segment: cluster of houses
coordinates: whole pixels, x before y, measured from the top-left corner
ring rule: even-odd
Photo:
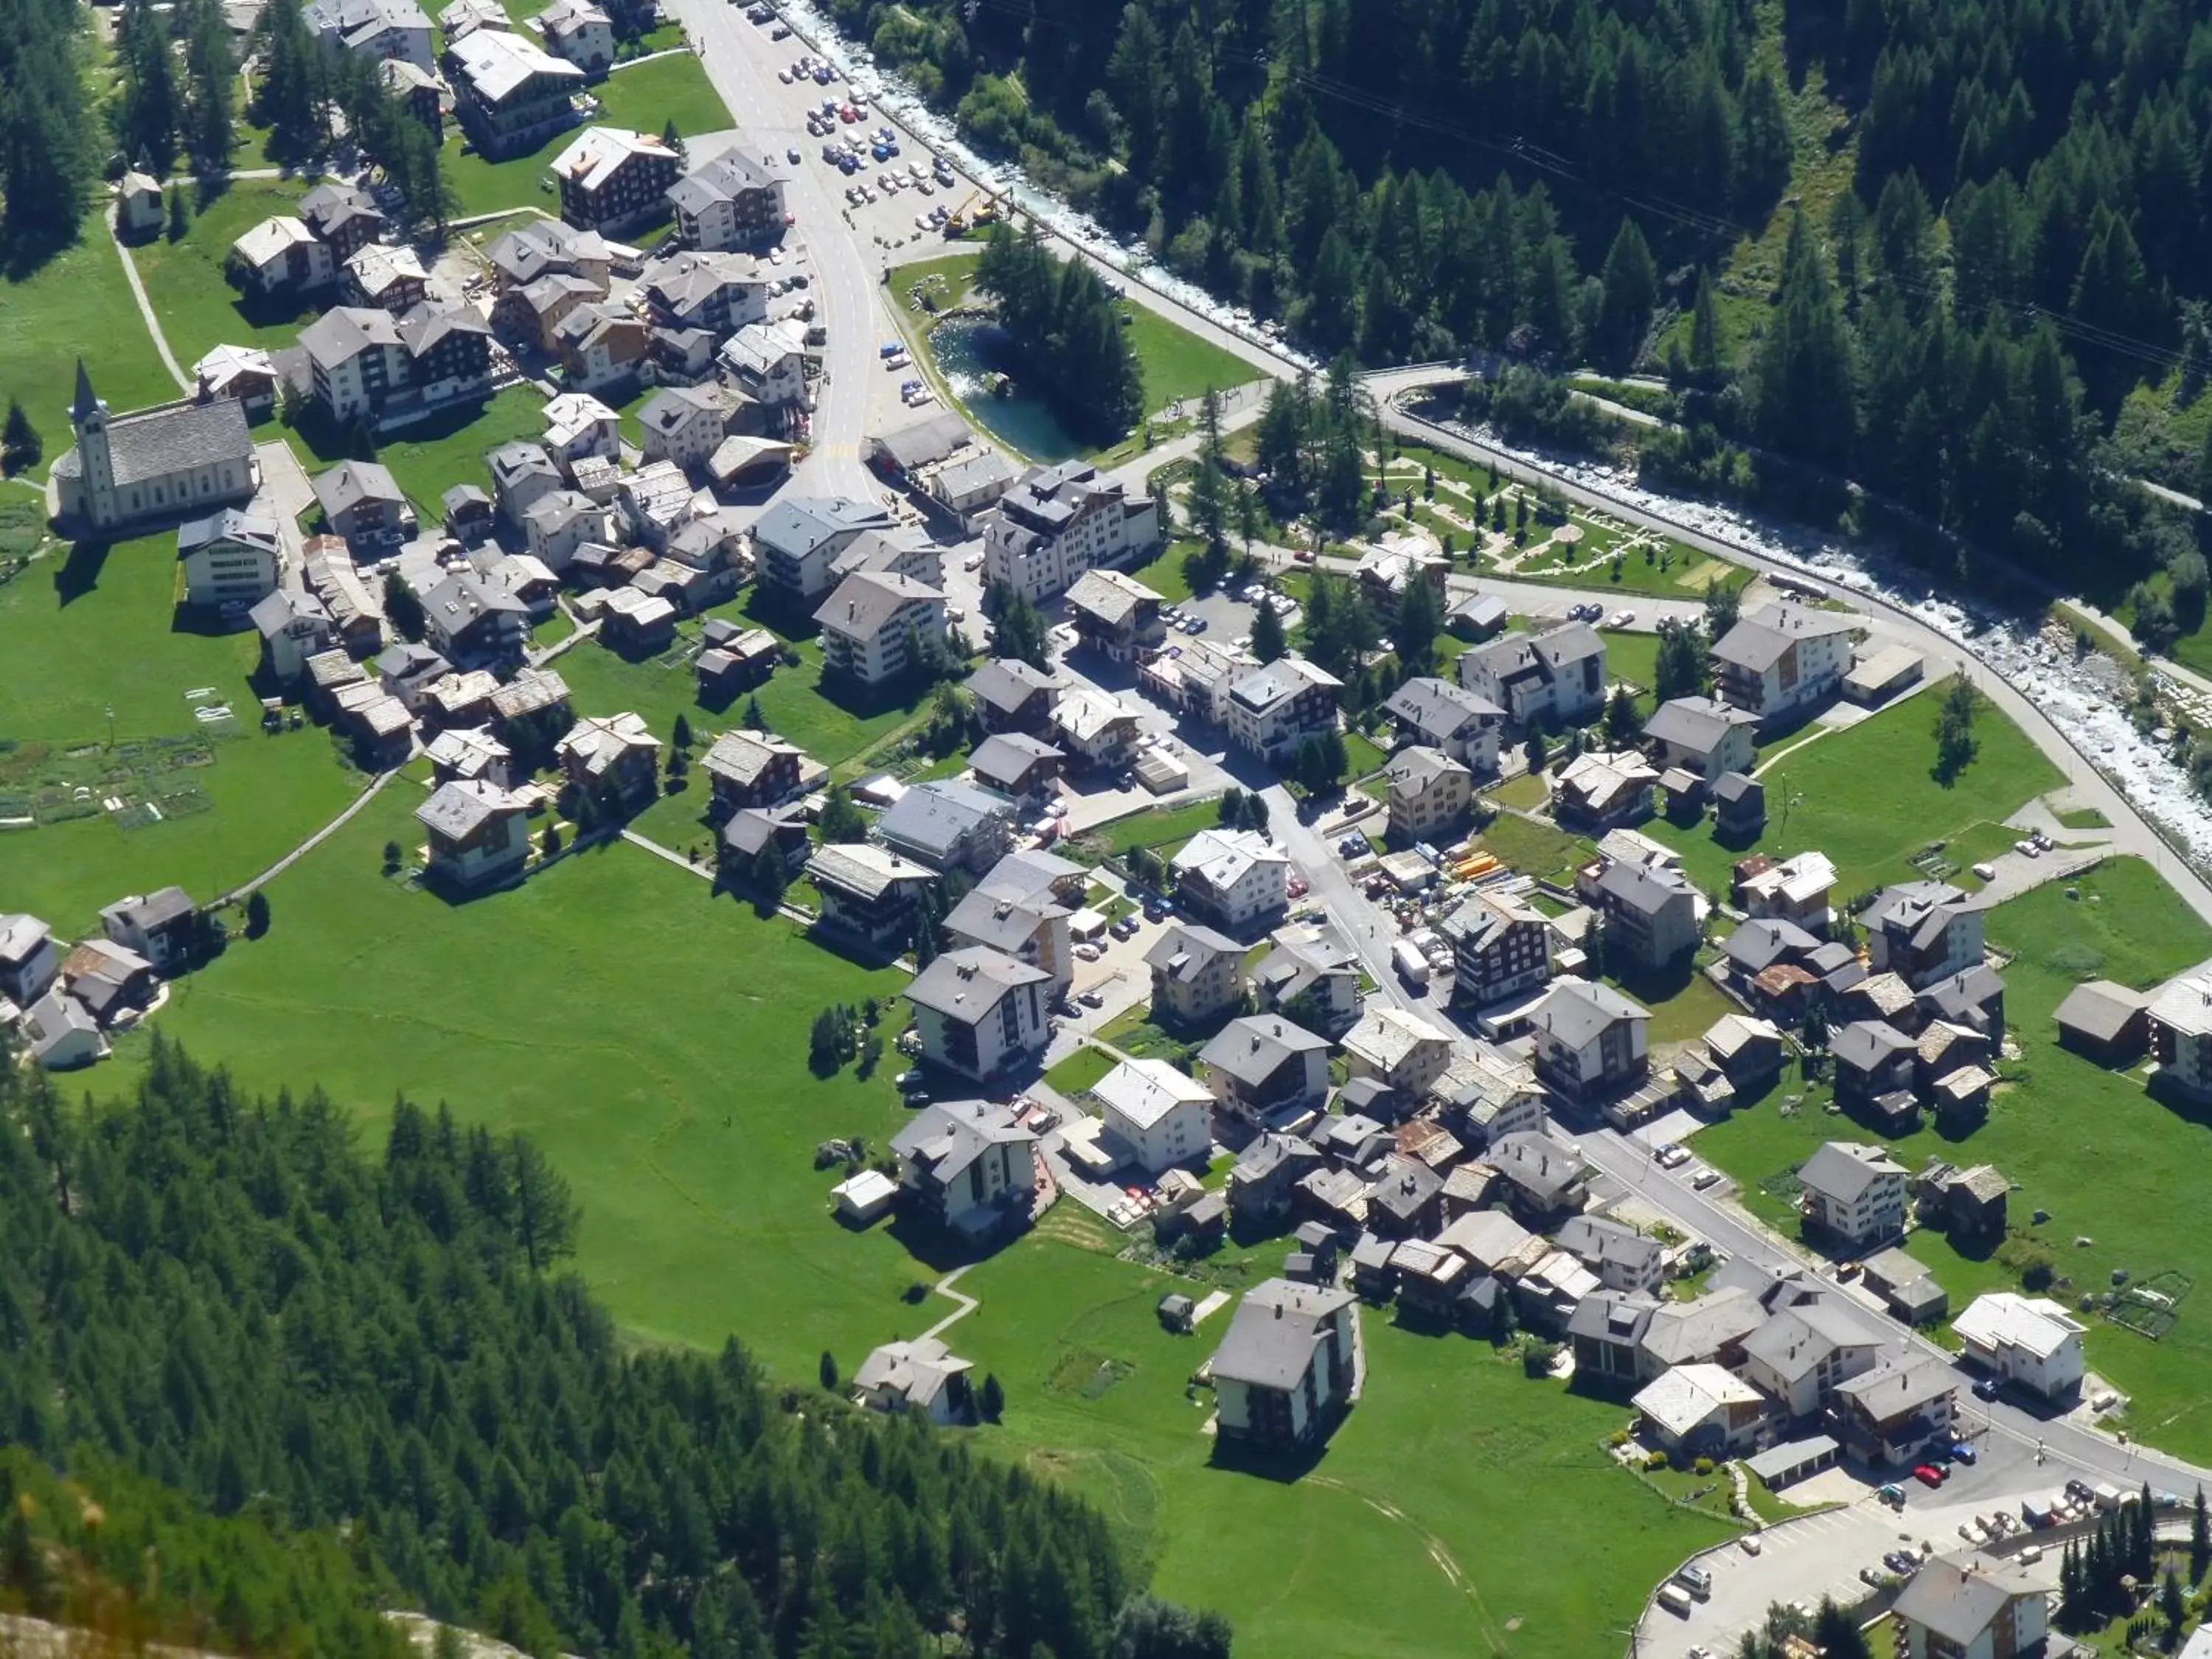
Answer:
[[[25,1060],[56,1072],[86,1066],[107,1056],[111,1032],[133,1025],[162,1000],[168,979],[195,966],[208,947],[210,931],[198,908],[181,888],[171,886],[147,895],[131,895],[100,910],[101,934],[73,943],[57,939],[46,921],[29,914],[0,914],[0,1033],[12,1032]]]

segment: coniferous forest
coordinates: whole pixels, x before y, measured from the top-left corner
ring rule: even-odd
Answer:
[[[1101,1516],[1066,1495],[923,1427],[867,1416],[816,1392],[772,1386],[734,1339],[718,1356],[629,1350],[577,1279],[557,1273],[576,1222],[574,1202],[526,1139],[501,1139],[400,1101],[381,1147],[356,1146],[349,1119],[321,1095],[254,1102],[160,1038],[137,1098],[101,1107],[65,1105],[42,1074],[0,1063],[0,1432],[13,1448],[0,1458],[0,1606],[264,1654],[394,1652],[377,1614],[416,1608],[540,1652],[755,1659],[890,1659],[936,1653],[950,1631],[975,1656],[1221,1659],[1227,1627],[1137,1595]]]
[[[1979,544],[2084,586],[2190,553],[2186,530],[2154,519],[2108,472],[2142,470],[2194,489],[2212,467],[2138,441],[2123,455],[2100,453],[2130,388],[2177,380],[2185,408],[2212,368],[2212,19],[2176,0],[1898,0],[1887,4],[1790,0],[1777,13],[1744,0],[830,0],[841,25],[915,80],[982,149],[1012,156],[1121,234],[1141,234],[1176,271],[1273,318],[1324,359],[1350,349],[1371,365],[1490,349],[1545,369],[1662,370],[1683,398],[1684,435],[1645,446],[1657,483],[1722,486],[1761,453],[1846,476]],[[1788,251],[1751,291],[1728,272],[1732,252],[1775,223]],[[1799,204],[1793,174],[1850,145],[1855,161],[1834,199]],[[1805,96],[1839,112],[1834,131],[1792,131]]]

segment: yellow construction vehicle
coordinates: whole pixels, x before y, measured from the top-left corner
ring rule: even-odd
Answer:
[[[996,195],[980,189],[974,192],[948,216],[943,228],[947,238],[956,238],[965,234],[971,228],[980,229],[994,222],[1000,216],[1000,206]]]

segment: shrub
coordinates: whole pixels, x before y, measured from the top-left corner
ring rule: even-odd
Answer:
[[[1656,1471],[1667,1468],[1670,1460],[1665,1452],[1655,1449],[1646,1453],[1644,1461],[1644,1467],[1648,1471]]]
[[[1700,1456],[1695,1460],[1692,1467],[1694,1474],[1701,1477],[1709,1476],[1714,1473],[1715,1466],[1713,1460],[1709,1457]]]
[[[1532,1340],[1524,1346],[1522,1355],[1524,1374],[1530,1378],[1543,1378],[1548,1375],[1559,1352],[1557,1345]]]

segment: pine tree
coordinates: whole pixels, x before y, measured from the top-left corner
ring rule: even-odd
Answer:
[[[757,694],[749,696],[741,718],[741,725],[744,729],[759,732],[766,732],[767,723]]]
[[[34,467],[43,456],[43,441],[20,401],[11,398],[5,419],[4,431],[0,431],[0,465],[11,474]]]
[[[1232,785],[1224,790],[1218,804],[1217,822],[1222,827],[1233,830],[1241,828],[1243,824],[1245,796],[1241,787]]]
[[[1257,661],[1264,665],[1282,658],[1288,651],[1288,643],[1280,616],[1273,607],[1262,605],[1255,612],[1249,649]]]
[[[1417,573],[1407,578],[1400,601],[1393,634],[1400,659],[1412,672],[1425,671],[1432,662],[1435,640],[1442,629],[1442,617],[1435,589]]]
[[[167,239],[173,243],[182,240],[188,233],[191,220],[190,212],[184,191],[180,186],[172,186],[167,192]]]
[[[2196,1490],[2192,1505],[2190,1547],[2190,1579],[2193,1585],[2203,1585],[2209,1570],[2212,1570],[2212,1510],[2209,1510],[2204,1490],[2200,1485]]]
[[[252,939],[261,939],[268,933],[270,920],[270,903],[264,890],[257,888],[250,896],[246,906],[246,936]]]
[[[984,1420],[995,1423],[1001,1419],[1005,1406],[1005,1395],[1003,1388],[994,1373],[987,1373],[980,1392],[980,1410]]]
[[[1686,625],[1664,628],[1661,631],[1654,674],[1654,696],[1661,703],[1681,697],[1696,696],[1705,688],[1705,652],[1695,629]]]

